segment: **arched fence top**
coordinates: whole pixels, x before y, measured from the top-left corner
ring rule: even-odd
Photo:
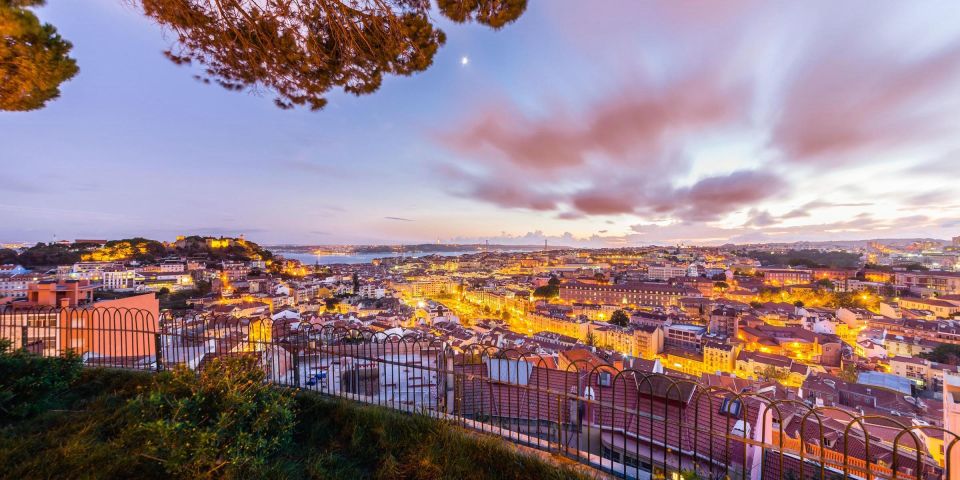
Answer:
[[[69,308],[0,306],[0,335],[18,346],[43,355],[59,355],[70,349],[82,354],[86,365],[154,370],[183,366],[202,369],[214,356],[232,354],[252,355],[269,373],[268,378],[280,386],[310,389],[329,395],[452,419],[467,427],[488,431],[537,448],[551,449],[617,475],[627,475],[628,467],[667,470],[681,467],[744,479],[746,470],[764,468],[761,480],[776,466],[774,478],[782,478],[786,468],[803,478],[829,478],[824,472],[839,472],[855,478],[945,479],[960,442],[960,434],[936,425],[913,423],[905,417],[860,413],[850,408],[823,406],[784,393],[783,389],[734,388],[666,374],[616,366],[593,358],[565,359],[526,348],[474,343],[456,347],[444,339],[421,332],[380,331],[355,325],[324,325],[226,317],[174,318],[132,308]]]

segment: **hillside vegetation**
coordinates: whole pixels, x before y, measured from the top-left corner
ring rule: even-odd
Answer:
[[[44,478],[130,478],[153,479],[186,478],[463,479],[572,479],[585,477],[576,471],[522,453],[499,439],[470,433],[456,426],[425,417],[327,399],[314,394],[278,389],[264,384],[262,371],[243,359],[217,363],[199,374],[184,369],[155,374],[110,370],[80,370],[76,359],[38,359],[22,353],[3,352],[4,363],[32,362],[30,366],[0,371],[0,392],[23,393],[29,384],[43,387],[27,401],[33,408],[18,408],[15,413],[0,409],[0,478],[21,479]]]
[[[20,252],[9,249],[0,249],[0,264],[19,264],[28,267],[67,265],[82,261],[135,261],[143,263],[151,263],[169,255],[203,258],[214,261],[226,260],[231,261],[267,260],[274,258],[272,253],[253,242],[240,239],[190,236],[173,243],[166,243],[141,237],[111,240],[100,246],[83,243],[66,244],[58,243],[39,243]]]
[[[811,249],[804,250],[791,250],[784,252],[772,252],[755,250],[740,252],[744,256],[758,260],[765,266],[774,265],[785,265],[803,267],[859,268],[861,265],[860,254],[843,251],[827,251]]]

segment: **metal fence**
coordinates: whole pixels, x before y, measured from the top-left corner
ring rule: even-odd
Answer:
[[[119,309],[5,309],[0,310],[0,337],[39,355],[56,356],[70,349],[82,355],[85,365],[156,371],[182,366],[200,370],[215,357],[254,356],[272,383],[452,421],[470,429],[490,433],[516,443],[558,454],[619,477],[678,479],[682,477],[758,479],[957,479],[958,433],[906,416],[853,413],[853,409],[817,406],[783,394],[784,389],[737,390],[659,374],[574,361],[561,366],[556,359],[476,344],[460,351],[435,338],[403,337],[370,331],[262,321],[156,318],[146,311]]]

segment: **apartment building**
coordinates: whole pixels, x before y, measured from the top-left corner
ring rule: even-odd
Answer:
[[[956,295],[960,294],[960,272],[948,272],[928,271],[906,272],[895,272],[895,285],[899,288],[904,288],[921,295],[929,295],[933,294],[942,295]]]
[[[686,266],[669,264],[654,264],[647,267],[647,278],[651,280],[667,281],[674,278],[687,276],[688,269]]]
[[[943,300],[938,298],[913,298],[905,297],[900,299],[899,305],[901,309],[928,311],[932,313],[938,318],[949,318],[960,313],[960,301]]]
[[[104,290],[117,291],[135,291],[142,283],[143,278],[133,269],[111,269],[109,270],[104,270],[101,275],[102,287]]]
[[[763,274],[763,280],[766,285],[777,286],[785,286],[805,284],[811,283],[813,279],[813,271],[809,269],[777,268],[760,268],[756,270]]]
[[[7,298],[15,300],[27,298],[28,285],[39,280],[39,276],[32,274],[17,274],[15,275],[8,275],[0,276],[0,298]]]
[[[560,284],[560,299],[570,302],[633,306],[669,306],[678,305],[680,298],[687,296],[700,296],[699,292],[685,287],[654,283],[646,283],[642,282],[618,284],[591,284],[574,281]]]

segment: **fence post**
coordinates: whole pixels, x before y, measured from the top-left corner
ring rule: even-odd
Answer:
[[[557,397],[558,402],[557,419],[557,433],[558,449],[558,453],[564,453],[563,432],[563,407],[564,399],[562,395],[558,394]]]
[[[295,349],[292,358],[292,366],[294,373],[294,387],[299,389],[301,385],[300,370],[300,366],[299,349]]]
[[[163,372],[163,363],[162,342],[161,335],[159,332],[154,334],[155,351],[156,367],[156,372]]]
[[[26,350],[28,346],[28,341],[29,329],[28,325],[23,325],[21,328],[21,348]]]

